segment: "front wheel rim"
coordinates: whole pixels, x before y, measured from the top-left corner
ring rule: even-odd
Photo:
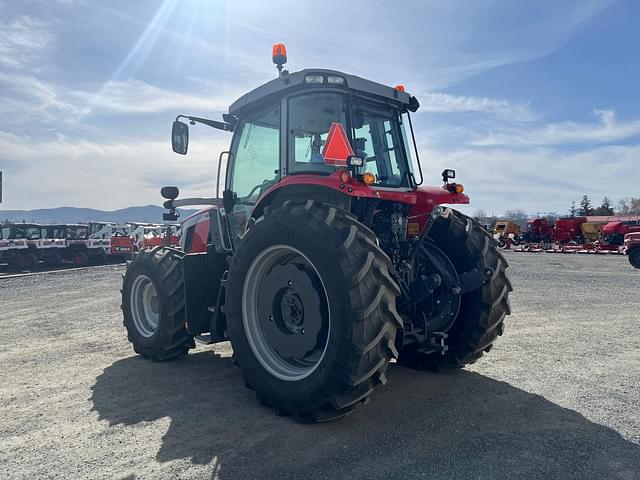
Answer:
[[[158,327],[160,316],[159,298],[155,286],[149,277],[140,274],[134,281],[131,290],[131,311],[135,328],[143,337],[148,338],[154,335]]]
[[[246,337],[256,359],[274,377],[287,381],[299,381],[311,375],[318,367],[324,358],[329,341],[330,327],[329,304],[325,286],[319,273],[308,257],[294,247],[283,245],[274,245],[265,249],[252,261],[244,281],[242,299],[243,326]]]

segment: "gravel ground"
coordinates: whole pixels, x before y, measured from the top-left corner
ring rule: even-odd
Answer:
[[[452,374],[433,375],[391,365],[388,385],[377,390],[370,404],[344,419],[327,424],[304,426],[261,407],[243,386],[241,374],[231,363],[229,346],[199,347],[183,360],[153,364],[133,354],[121,324],[118,294],[122,265],[0,279],[0,478],[124,478],[128,479],[203,478],[290,478],[583,479],[639,479],[640,473],[640,345],[638,303],[640,272],[630,267],[626,258],[509,253],[514,290],[506,333],[487,357],[468,369]]]

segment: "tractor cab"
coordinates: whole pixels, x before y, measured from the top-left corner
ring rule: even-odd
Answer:
[[[408,205],[424,203],[415,213],[422,214],[429,207],[426,195],[416,195],[417,188],[423,181],[414,140],[410,114],[418,110],[420,102],[401,85],[391,87],[338,71],[322,69],[307,69],[293,73],[281,69],[277,78],[247,93],[231,104],[222,122],[180,114],[172,127],[172,146],[176,153],[185,154],[188,148],[189,126],[184,120],[191,124],[200,123],[225,131],[233,132],[230,149],[219,156],[218,188],[223,187],[224,220],[230,231],[230,248],[234,248],[252,218],[258,218],[265,207],[282,201],[285,196],[304,189],[304,196],[312,195],[332,198],[342,208],[353,209],[359,198],[401,201]],[[435,191],[448,203],[469,203],[462,185],[448,182],[456,175],[452,169],[443,171],[444,187]],[[426,218],[423,214],[412,228],[419,231],[424,227]],[[227,160],[225,179],[219,179],[224,156]],[[286,58],[274,56],[274,62],[281,67]]]

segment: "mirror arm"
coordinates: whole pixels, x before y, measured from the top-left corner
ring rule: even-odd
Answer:
[[[178,208],[186,206],[207,205],[217,206],[221,205],[221,199],[213,198],[184,198],[186,199],[172,200],[171,202],[173,208]]]
[[[233,125],[229,124],[229,123],[217,121],[199,117],[184,115],[179,115],[175,118],[177,122],[180,118],[188,119],[192,124],[196,123],[200,123],[211,127],[225,131],[233,131]]]

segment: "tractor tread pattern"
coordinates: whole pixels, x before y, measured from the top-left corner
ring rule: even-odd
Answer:
[[[460,341],[453,343],[450,335],[449,350],[443,355],[439,353],[428,354],[413,350],[401,352],[400,362],[412,368],[421,370],[444,371],[461,368],[475,362],[491,349],[495,340],[504,333],[504,320],[511,312],[508,295],[514,289],[506,274],[508,263],[503,254],[497,249],[497,245],[488,232],[475,221],[454,210],[446,208],[439,222],[445,222],[450,234],[456,237],[466,237],[463,242],[476,267],[491,272],[489,281],[481,287],[481,301],[479,315],[471,315],[459,333]]]
[[[185,303],[183,290],[184,280],[181,264],[183,253],[175,249],[158,246],[152,249],[139,252],[133,260],[127,263],[127,270],[123,277],[122,302],[121,308],[125,313],[123,322],[128,334],[128,339],[132,344],[135,352],[152,361],[162,361],[178,358],[187,354],[188,350],[195,347],[192,336],[188,334],[185,324]],[[125,293],[127,282],[127,276],[141,266],[148,270],[159,272],[154,280],[159,295],[166,299],[166,310],[165,315],[161,322],[165,324],[159,328],[157,341],[152,344],[143,344],[136,338],[135,329],[131,315],[126,313],[125,302]]]
[[[388,273],[390,259],[378,246],[373,233],[347,212],[317,201],[295,202],[287,199],[279,208],[265,209],[263,222],[256,222],[253,229],[275,221],[280,226],[300,225],[304,229],[306,237],[321,240],[340,252],[337,260],[343,273],[346,284],[350,286],[349,308],[353,315],[339,323],[346,326],[336,343],[339,350],[343,352],[343,359],[340,363],[332,362],[325,388],[316,391],[313,397],[299,402],[286,398],[276,392],[260,388],[254,380],[259,373],[252,370],[247,357],[253,353],[249,351],[238,351],[234,340],[241,336],[242,324],[241,312],[235,302],[228,297],[226,303],[233,311],[229,312],[230,338],[235,352],[234,360],[242,370],[248,387],[259,392],[259,399],[262,404],[271,408],[278,414],[290,415],[303,422],[324,422],[348,415],[359,404],[367,402],[375,387],[386,382],[385,371],[391,359],[396,358],[398,353],[394,345],[396,333],[401,321],[396,309],[396,297],[400,291],[398,286]],[[235,274],[236,266],[244,254],[242,243],[231,261],[226,293],[242,291],[244,279],[241,274]]]

